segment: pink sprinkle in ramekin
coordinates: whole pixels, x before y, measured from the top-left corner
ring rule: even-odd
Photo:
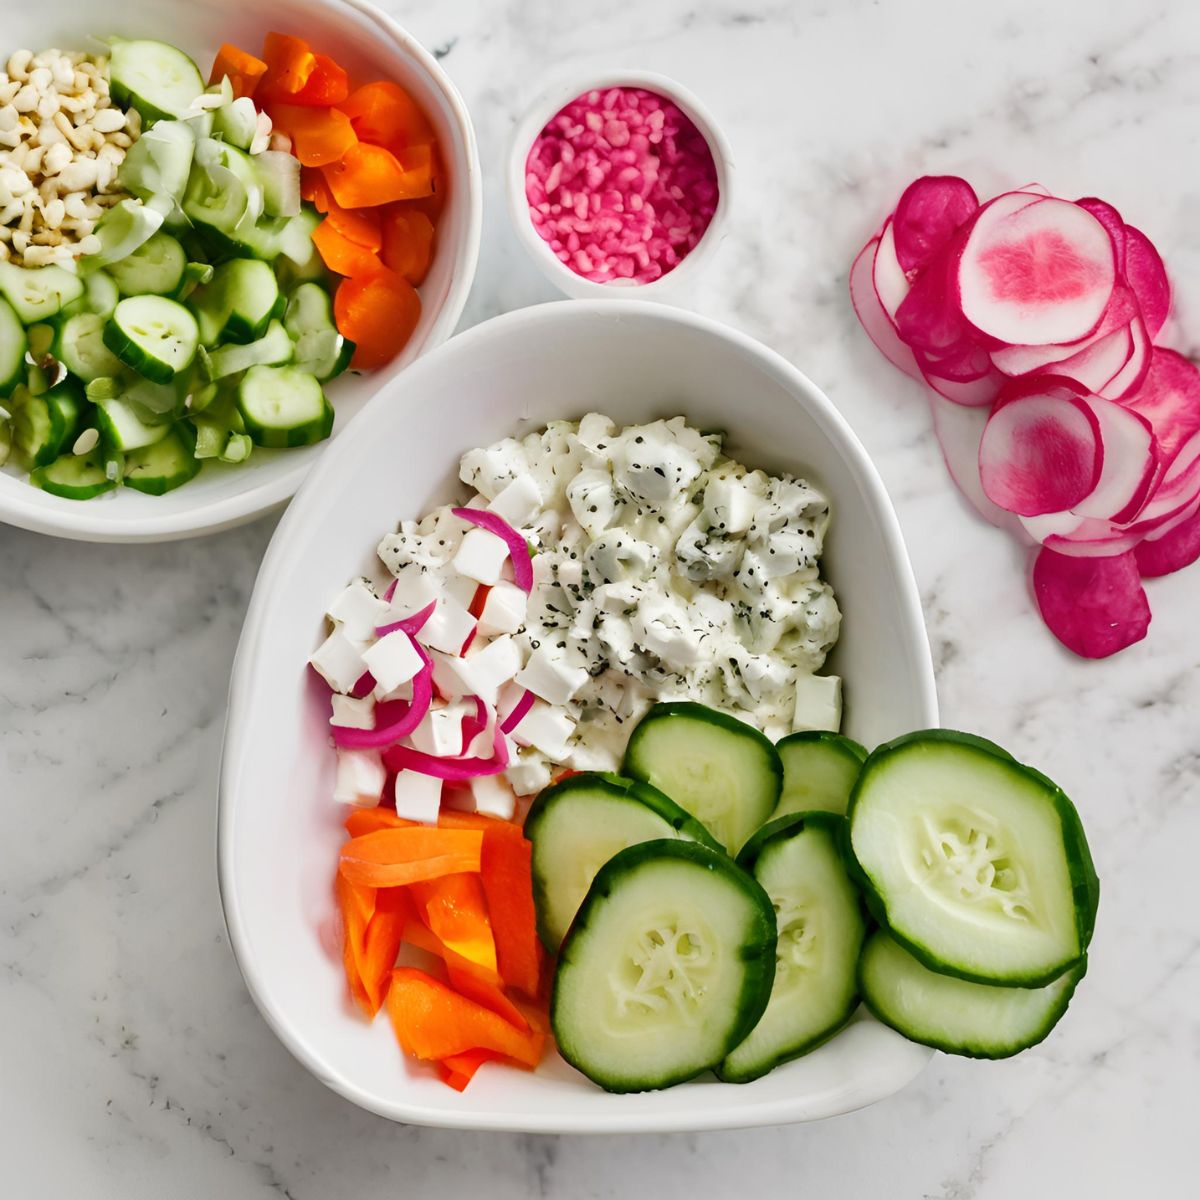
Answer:
[[[509,167],[509,205],[517,232],[544,273],[569,295],[587,298],[635,287],[650,298],[695,272],[695,262],[715,249],[728,205],[729,151],[723,137],[695,98],[667,78],[646,73],[625,73],[584,84],[562,84],[545,94],[518,126]]]

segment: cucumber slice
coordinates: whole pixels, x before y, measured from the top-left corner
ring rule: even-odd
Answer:
[[[85,288],[82,302],[86,310],[101,316],[107,317],[111,315],[120,299],[120,292],[112,276],[103,270],[97,270],[88,274],[84,280]]]
[[[340,334],[334,321],[331,299],[328,293],[316,283],[301,283],[293,292],[288,302],[284,324],[295,345],[295,362],[324,382],[338,375],[348,367],[355,348],[354,344]]]
[[[1082,958],[1092,932],[1099,886],[1077,813],[1059,788],[1039,773],[999,754],[987,743],[942,729],[913,733],[877,748],[868,758],[852,793],[849,810],[850,846],[873,913],[905,948],[932,970],[977,982],[1033,988],[1049,984]]]
[[[47,391],[35,395],[25,388],[18,389],[13,395],[13,444],[24,463],[33,468],[50,465],[73,441],[79,428],[83,409],[83,397],[78,385],[68,377]]]
[[[122,107],[135,107],[148,125],[163,119],[180,117],[204,91],[204,84],[196,64],[179,49],[163,42],[145,39],[127,41],[112,38],[108,68],[110,91],[115,102]]]
[[[252,99],[246,95],[229,101],[213,111],[212,136],[221,138],[226,144],[248,152],[256,134],[258,122],[258,114]]]
[[[109,267],[127,257],[154,235],[163,224],[164,214],[153,207],[133,199],[125,199],[110,207],[97,223],[94,232],[100,242],[100,249],[80,260],[80,271],[91,272],[103,267]]]
[[[727,1082],[747,1082],[760,1077],[781,1063],[800,1057],[832,1038],[849,1020],[858,1005],[857,965],[867,927],[857,891],[850,880],[839,850],[846,820],[838,814],[809,811],[772,822],[754,835],[738,857],[738,865],[752,873],[770,898],[776,914],[778,938],[774,982],[767,1009],[749,1036],[728,1055],[716,1072]]]
[[[254,342],[263,336],[280,302],[280,293],[274,273],[266,262],[239,258],[222,264],[215,269],[211,282],[198,289],[189,299],[189,306],[196,315],[202,343],[211,347],[221,341]]]
[[[109,457],[100,444],[86,455],[64,454],[46,466],[34,470],[30,476],[31,484],[59,497],[75,500],[87,500],[113,490],[118,486],[118,472],[110,469]]]
[[[196,443],[194,454],[197,459],[217,458],[222,461],[234,463],[244,461],[251,453],[253,445],[246,433],[233,430],[225,420],[205,414],[190,417],[196,432]]]
[[[867,755],[865,748],[842,735],[826,731],[804,731],[784,738],[775,745],[783,766],[783,782],[780,799],[771,819],[776,819],[792,813],[817,810],[845,813],[851,791]]]
[[[210,380],[218,380],[243,371],[257,365],[280,365],[292,361],[294,349],[293,344],[282,324],[277,321],[272,321],[263,337],[249,344],[232,344],[221,346],[207,355],[207,375]]]
[[[263,194],[264,213],[269,216],[289,218],[295,217],[301,213],[301,194],[300,163],[291,153],[267,150],[253,156]]]
[[[25,358],[28,348],[28,339],[21,321],[9,303],[0,298],[0,397],[7,397],[24,378]]]
[[[609,1092],[631,1092],[668,1087],[691,1078],[719,1063],[755,1027],[768,1002],[775,965],[776,936],[774,912],[762,888],[724,856],[694,841],[658,840],[624,848],[598,872],[562,946],[552,995],[551,1022],[560,1053],[572,1065]]]
[[[909,1039],[950,1053],[975,1058],[998,1059],[1012,1056],[1043,1041],[1064,1014],[1087,967],[1083,959],[1047,985],[1035,988],[1000,987],[966,981],[930,971],[883,931],[879,930],[869,939],[859,962],[859,981],[862,997],[871,1013]]]
[[[12,424],[9,418],[0,415],[0,466],[4,465],[9,459],[12,448]]]
[[[45,321],[83,295],[84,285],[78,276],[56,265],[28,268],[21,268],[9,262],[0,262],[0,292],[23,326]]]
[[[86,388],[87,398],[96,404],[119,398],[131,404],[138,419],[147,424],[166,424],[181,415],[188,392],[189,376],[183,375],[166,385],[151,382],[133,370],[123,369],[118,377],[103,377],[92,381]]]
[[[203,464],[195,457],[195,435],[189,423],[181,421],[170,427],[166,436],[153,444],[126,454],[123,481],[125,486],[150,495],[161,495],[178,487],[194,478]]]
[[[312,239],[312,235],[323,218],[314,209],[304,208],[296,215],[286,220],[277,235],[278,253],[297,267],[313,271],[318,264],[324,271],[324,265]]]
[[[134,296],[123,300],[118,304],[105,329],[104,344],[123,362],[153,382],[166,384],[187,369],[195,357],[199,341],[197,322],[189,310],[179,303],[161,296]]]
[[[622,774],[652,784],[701,821],[725,848],[735,853],[776,808],[780,793],[782,768],[774,747],[760,732],[740,720],[697,704],[685,702],[654,705],[634,730],[626,749]]]
[[[629,846],[656,839],[683,838],[720,849],[698,821],[652,786],[605,773],[581,773],[542,790],[531,807],[523,829],[532,846],[532,875],[540,938],[551,953],[556,952],[596,873],[617,852]]]
[[[107,323],[106,317],[94,312],[82,312],[69,317],[57,328],[51,353],[75,377],[86,384],[100,378],[116,376],[121,370],[122,362],[105,346],[104,333]]]
[[[152,445],[163,439],[172,430],[169,423],[151,423],[143,420],[138,406],[126,399],[115,398],[98,402],[96,406],[96,418],[97,426],[108,445],[120,451],[133,451]]]
[[[159,231],[126,257],[110,265],[109,271],[123,296],[154,295],[171,295],[181,286],[187,264],[186,255],[180,243],[168,234]]]
[[[174,205],[181,202],[188,180],[196,145],[196,136],[189,124],[179,120],[161,120],[143,132],[128,150],[118,170],[118,183],[129,193],[147,202],[155,197],[169,197]]]
[[[250,437],[255,444],[266,447],[292,447],[312,444],[327,438],[332,430],[334,413],[315,377],[294,366],[254,366],[247,371],[238,388],[237,403]]]

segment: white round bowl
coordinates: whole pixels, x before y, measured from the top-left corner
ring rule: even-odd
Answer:
[[[448,202],[439,223],[437,249],[429,276],[421,287],[423,314],[407,347],[389,366],[375,372],[343,375],[328,390],[336,411],[335,440],[372,395],[420,356],[450,336],[464,307],[477,264],[482,212],[480,172],[473,125],[460,95],[434,57],[389,17],[363,0],[276,0],[267,8],[235,0],[209,0],[192,4],[168,4],[160,0],[116,0],[100,8],[80,0],[63,0],[51,5],[14,5],[5,11],[5,55],[18,48],[93,48],[93,36],[115,35],[164,39],[187,51],[205,71],[221,43],[229,41],[255,52],[267,30],[296,33],[346,66],[355,80],[392,79],[408,89],[432,120],[445,160],[450,185]],[[213,532],[245,522],[287,501],[328,443],[285,451],[255,451],[248,463],[236,467],[210,463],[194,481],[164,496],[151,497],[126,488],[87,503],[65,500],[32,487],[12,467],[0,470],[0,521],[43,533],[96,542],[148,542],[183,538]]]
[[[861,445],[829,400],[788,362],[742,334],[681,310],[631,301],[620,303],[560,302],[510,313],[457,336],[392,383],[318,463],[280,523],[263,561],[234,665],[221,773],[218,840],[220,888],[232,946],[254,1001],[284,1044],[319,1080],[366,1109],[409,1124],[545,1132],[621,1132],[746,1127],[821,1118],[866,1105],[901,1088],[920,1071],[931,1053],[864,1015],[821,1049],[746,1086],[705,1078],[665,1091],[625,1096],[606,1094],[551,1053],[535,1074],[489,1064],[462,1095],[444,1086],[429,1066],[404,1058],[384,1016],[369,1026],[350,1011],[336,938],[332,883],[344,814],[332,800],[333,755],[329,747],[327,693],[304,664],[323,635],[326,602],[352,577],[369,569],[380,537],[459,493],[456,464],[464,450],[596,409],[624,425],[682,413],[697,427],[726,429],[730,452],[749,465],[804,474],[827,490],[834,511],[824,564],[844,612],[843,634],[831,664],[846,680],[847,733],[869,745],[938,721],[933,672],[917,591],[891,501]]]
[[[537,97],[515,127],[510,145],[505,182],[509,214],[516,236],[542,274],[564,294],[575,299],[640,300],[670,301],[687,289],[724,240],[728,231],[734,161],[729,143],[709,112],[695,95],[674,80],[655,72],[614,70],[600,74],[579,73],[561,77]],[[672,271],[649,283],[619,282],[599,283],[586,279],[562,263],[536,229],[530,215],[526,191],[526,163],[533,144],[549,120],[567,104],[590,90],[616,87],[639,87],[670,99],[692,120],[712,151],[718,184],[718,202],[709,225],[696,245]]]

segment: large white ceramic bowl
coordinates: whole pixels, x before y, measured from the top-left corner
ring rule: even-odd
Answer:
[[[574,301],[517,311],[470,330],[416,364],[370,406],[318,463],[287,511],[265,556],[236,657],[221,774],[218,854],[221,891],[232,945],[255,1002],[282,1041],[320,1080],[366,1109],[403,1122],[499,1130],[601,1132],[741,1127],[813,1119],[860,1107],[898,1090],[919,1072],[930,1054],[865,1016],[816,1052],[742,1087],[705,1078],[667,1091],[625,1096],[607,1095],[552,1054],[534,1074],[487,1065],[462,1095],[442,1085],[429,1067],[404,1059],[384,1018],[369,1027],[349,1011],[335,935],[331,883],[344,814],[332,801],[333,757],[328,740],[327,693],[304,664],[322,635],[325,603],[353,575],[369,569],[379,537],[455,494],[459,454],[545,422],[600,410],[622,425],[682,413],[697,427],[727,429],[729,451],[748,465],[805,474],[828,490],[834,511],[825,564],[844,611],[844,632],[832,665],[845,677],[847,732],[868,745],[938,720],[932,666],[915,584],[892,506],[862,446],[827,398],[789,363],[754,341],[700,317],[647,302]]]
[[[300,35],[347,67],[353,80],[393,79],[409,90],[431,119],[447,164],[449,200],[439,222],[437,248],[431,272],[420,288],[424,313],[403,353],[381,371],[343,375],[328,388],[336,410],[335,439],[375,392],[430,348],[449,337],[463,309],[477,264],[482,212],[480,173],[474,132],[465,105],[451,81],[431,54],[389,17],[363,0],[274,0],[266,7],[239,0],[201,0],[195,3],[167,3],[163,0],[115,0],[102,6],[80,0],[57,0],[49,4],[6,4],[0,50],[3,60],[15,48],[93,48],[91,35],[159,38],[180,46],[206,71],[222,41],[256,51],[268,29]],[[245,522],[288,500],[328,443],[285,451],[256,451],[248,463],[235,467],[211,464],[192,482],[162,497],[151,497],[126,488],[94,501],[78,502],[55,497],[30,486],[13,468],[0,469],[0,521],[44,533],[96,542],[141,542],[177,539],[215,531]]]

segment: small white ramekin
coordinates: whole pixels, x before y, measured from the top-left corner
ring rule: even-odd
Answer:
[[[709,112],[692,93],[667,76],[648,71],[613,70],[607,72],[564,76],[539,95],[515,126],[509,151],[506,178],[509,213],[516,236],[542,274],[564,294],[575,299],[624,299],[669,300],[694,280],[701,268],[713,255],[728,232],[733,158],[729,143]],[[709,145],[717,174],[718,201],[710,223],[695,246],[674,269],[652,282],[616,281],[602,284],[585,278],[561,262],[538,233],[531,218],[526,191],[526,161],[536,139],[551,118],[567,104],[591,90],[602,90],[613,87],[639,87],[673,101],[694,124]]]

